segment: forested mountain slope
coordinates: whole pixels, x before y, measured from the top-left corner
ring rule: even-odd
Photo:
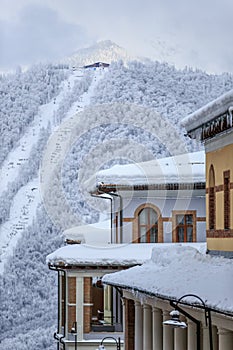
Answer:
[[[63,172],[63,185],[67,190],[67,198],[74,213],[80,213],[83,219],[90,223],[90,210],[93,218],[97,219],[98,214],[94,209],[97,205],[88,195],[82,187],[84,179],[100,169],[109,167],[116,163],[139,162],[148,160],[154,157],[160,158],[179,153],[198,150],[203,146],[184,136],[186,132],[180,125],[180,120],[206,103],[233,88],[233,80],[231,74],[211,75],[201,71],[192,69],[178,70],[166,63],[152,62],[145,64],[138,61],[129,62],[126,66],[120,61],[111,65],[107,73],[97,86],[91,99],[91,105],[93,109],[83,111],[82,135],[78,137],[64,163]],[[76,162],[79,169],[78,173],[73,169]],[[71,188],[76,188],[76,191],[71,191]]]
[[[47,148],[48,139],[53,140],[55,132],[65,130],[60,125],[63,121],[75,119],[75,130],[67,130],[64,139],[71,137],[70,147],[62,163],[60,178],[70,211],[75,215],[76,223],[91,222],[98,220],[99,212],[94,210],[96,205],[85,191],[84,182],[93,172],[116,163],[123,163],[149,160],[154,157],[161,157],[187,150],[197,150],[198,146],[183,136],[184,131],[179,125],[180,119],[219,95],[233,88],[233,78],[230,74],[210,75],[197,70],[187,69],[180,71],[169,65],[156,62],[143,63],[134,61],[125,65],[120,61],[106,70],[86,71],[82,69],[74,72],[64,64],[32,67],[28,72],[2,77],[0,81],[0,91],[1,165],[1,176],[3,187],[0,192],[0,238],[10,231],[4,225],[18,214],[11,211],[15,205],[32,218],[20,228],[19,238],[5,263],[5,269],[0,276],[1,313],[0,320],[1,335],[0,350],[10,350],[13,346],[15,350],[56,349],[52,335],[56,322],[56,275],[47,269],[45,262],[46,255],[63,244],[61,236],[61,227],[53,223],[53,218],[48,215],[39,196],[36,202],[38,209],[35,213],[26,208],[23,197],[19,195],[19,191],[26,191],[32,182],[38,184],[32,189],[39,188],[39,167]],[[53,208],[63,211],[54,182],[49,190]],[[62,143],[54,145],[58,156]],[[66,221],[64,226],[71,225],[72,221]],[[72,64],[81,62],[72,58]],[[16,238],[13,232],[9,239]],[[12,162],[15,168],[9,169]],[[22,159],[24,152],[28,155]]]
[[[116,102],[127,102],[134,103],[154,109],[180,128],[179,121],[184,117],[213,99],[231,89],[232,89],[232,75],[227,73],[220,75],[211,75],[199,70],[194,70],[190,67],[183,70],[177,70],[172,66],[165,63],[153,62],[146,64],[137,61],[129,62],[126,67],[122,61],[112,64],[106,77],[99,85],[92,100],[94,104]]]
[[[0,94],[1,98],[0,105],[0,124],[1,142],[0,165],[11,149],[15,147],[18,141],[25,131],[28,125],[32,122],[35,115],[37,114],[39,106],[44,104],[51,100],[58,92],[59,85],[67,76],[67,69],[64,69],[65,65],[60,65],[56,66],[52,65],[38,65],[33,67],[23,73],[20,70],[15,74],[7,76],[2,76],[0,80]]]

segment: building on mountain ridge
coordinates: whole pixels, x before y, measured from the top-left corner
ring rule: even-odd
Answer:
[[[95,63],[87,65],[85,65],[82,67],[86,69],[91,68],[106,68],[110,66],[110,65],[109,63],[99,62],[95,62]]]

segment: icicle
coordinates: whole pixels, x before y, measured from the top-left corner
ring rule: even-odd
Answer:
[[[230,106],[228,109],[229,114],[230,118],[230,124],[229,122],[230,127],[233,127],[233,106]]]

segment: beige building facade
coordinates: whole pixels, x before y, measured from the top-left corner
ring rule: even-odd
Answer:
[[[207,247],[210,253],[229,257],[233,257],[233,113],[233,92],[232,91],[220,97],[206,106],[186,118],[183,123],[187,130],[190,137],[202,141],[205,147],[206,157],[206,215],[207,237]]]

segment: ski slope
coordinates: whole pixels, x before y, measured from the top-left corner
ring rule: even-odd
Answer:
[[[8,184],[16,180],[20,176],[20,172],[23,166],[28,160],[32,147],[37,144],[41,128],[47,128],[49,123],[51,126],[51,135],[59,127],[59,123],[54,116],[63,102],[72,91],[75,81],[83,79],[83,68],[72,72],[68,79],[62,82],[59,95],[48,103],[40,107],[39,111],[34,120],[20,140],[18,147],[11,151],[0,169],[0,181],[1,179],[0,196],[7,188]],[[36,215],[36,210],[42,199],[40,191],[39,173],[37,177],[19,189],[14,198],[11,205],[9,220],[0,226],[0,274],[4,273],[4,266],[9,256],[11,256],[23,232],[32,222]],[[94,76],[91,84],[87,92],[78,97],[66,114],[64,119],[68,119],[79,112],[83,111],[84,108],[89,105],[91,97],[97,84],[103,77],[106,72],[101,69],[94,70]]]

